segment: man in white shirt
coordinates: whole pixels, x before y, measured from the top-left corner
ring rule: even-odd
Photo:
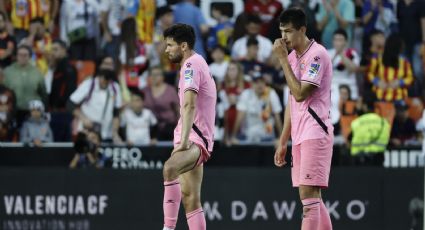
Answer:
[[[248,143],[266,141],[273,141],[276,139],[275,130],[281,130],[282,126],[282,122],[279,114],[282,112],[282,107],[277,94],[274,89],[266,85],[263,75],[253,76],[252,88],[243,91],[237,103],[237,117],[232,136],[232,143],[238,143],[236,137],[243,122],[244,124],[242,136],[245,136]]]
[[[263,63],[267,61],[271,55],[272,51],[272,45],[271,41],[267,38],[259,34],[260,33],[262,21],[258,16],[254,15],[247,15],[246,29],[248,34],[241,38],[236,40],[232,48],[232,59],[238,60],[246,58],[247,52],[247,42],[249,37],[255,36],[259,43],[258,61]]]
[[[113,71],[101,69],[94,78],[90,78],[81,83],[77,89],[70,97],[70,102],[76,107],[73,112],[74,116],[79,119],[78,131],[85,129],[92,129],[99,130],[103,141],[113,140],[116,144],[122,141],[118,134],[119,124],[119,110],[122,105],[121,92],[118,83],[114,82],[115,74]]]

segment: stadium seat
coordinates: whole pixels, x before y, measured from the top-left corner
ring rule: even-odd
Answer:
[[[86,61],[79,60],[75,61],[70,62],[73,64],[77,71],[77,85],[78,85],[82,82],[88,77],[93,76],[95,71],[95,63],[92,61]]]
[[[390,124],[392,126],[395,115],[395,107],[393,103],[391,102],[376,102],[375,105],[375,112],[381,116],[387,119],[387,120]]]

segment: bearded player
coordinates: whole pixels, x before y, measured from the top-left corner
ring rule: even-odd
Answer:
[[[213,136],[215,116],[216,96],[216,86],[213,78],[209,71],[209,67],[203,57],[194,51],[195,37],[194,29],[190,26],[185,24],[176,24],[164,31],[164,38],[166,42],[166,48],[165,52],[171,61],[181,65],[178,89],[180,105],[180,118],[174,132],[174,148],[169,159],[165,162],[163,171],[164,183],[164,201],[163,205],[164,213],[164,230],[174,230],[176,225],[181,200],[182,201],[186,212],[186,216],[188,224],[190,230],[205,230],[206,226],[205,217],[201,205],[200,197],[203,174],[203,165],[209,158],[213,148]]]

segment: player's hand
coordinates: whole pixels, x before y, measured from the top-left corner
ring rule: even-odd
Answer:
[[[274,162],[277,167],[283,167],[286,163],[285,158],[287,150],[287,144],[279,144],[277,149],[276,150],[274,158]]]
[[[286,44],[282,38],[278,38],[280,39],[276,39],[273,46],[273,53],[275,53],[279,60],[284,59],[288,57],[288,51],[286,45]]]
[[[190,149],[192,143],[190,142],[186,143],[181,143],[177,146],[174,149],[171,154],[172,155],[177,152],[185,151],[189,149]]]

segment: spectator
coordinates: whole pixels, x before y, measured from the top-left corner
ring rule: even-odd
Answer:
[[[278,96],[275,91],[266,85],[264,78],[261,75],[254,78],[252,88],[243,91],[237,103],[237,119],[232,134],[232,143],[238,143],[237,136],[242,123],[244,122],[245,124],[242,134],[248,143],[252,143],[264,141],[276,141],[277,136],[275,135],[274,130],[282,130],[282,122],[280,116],[282,109]]]
[[[283,9],[282,5],[279,1],[275,0],[247,0],[245,4],[245,11],[249,14],[258,15],[262,22],[261,27],[261,35],[266,36],[268,36],[270,27],[272,25],[272,21],[279,16]]]
[[[97,2],[93,0],[66,0],[62,3],[60,15],[60,38],[69,44],[70,59],[75,60],[95,60],[96,56],[96,46],[97,48],[96,38],[99,34],[98,27],[98,15],[99,15]]]
[[[373,84],[373,90],[376,94],[378,100],[401,103],[408,97],[408,87],[412,84],[414,79],[413,77],[411,65],[408,60],[401,55],[402,53],[403,43],[400,36],[396,34],[392,34],[386,39],[384,51],[382,56],[377,55],[372,58],[367,76],[369,81]]]
[[[216,79],[217,83],[217,84],[221,84],[223,82],[229,63],[229,62],[226,58],[226,52],[224,47],[220,46],[217,46],[212,50],[211,55],[213,61],[209,66],[212,76]]]
[[[266,67],[265,64],[257,59],[259,55],[259,43],[256,37],[254,36],[253,36],[248,38],[246,45],[247,45],[247,52],[246,56],[241,59],[240,62],[242,65],[244,70],[244,74],[249,76],[252,78],[261,75],[263,71],[265,71]]]
[[[355,100],[358,98],[358,85],[355,73],[360,63],[360,58],[356,51],[352,48],[348,48],[347,38],[347,34],[344,29],[339,29],[334,32],[333,43],[333,48],[328,50],[329,55],[331,58],[333,66],[333,76],[331,86],[331,98],[332,102],[331,113],[331,119],[334,126],[339,121],[340,115],[338,107],[339,103],[339,86],[344,85],[350,86],[351,98]]]
[[[119,58],[118,57],[119,52],[119,45],[121,30],[121,26],[122,22],[127,16],[127,10],[130,5],[127,1],[102,0],[100,4],[101,18],[101,24],[103,32],[103,41],[104,45],[103,50],[105,55],[111,56],[115,59]]]
[[[396,106],[396,113],[394,121],[392,126],[390,140],[391,145],[399,147],[400,146],[408,145],[417,141],[418,134],[416,131],[415,122],[409,117],[408,112],[408,106],[404,104],[400,104]]]
[[[359,82],[359,86],[363,86],[359,88],[359,95],[363,95],[364,91],[368,91],[372,90],[372,86],[371,84],[367,79],[367,77],[363,77],[367,75],[367,72],[371,62],[372,58],[373,57],[382,55],[385,45],[385,37],[383,32],[378,30],[374,30],[371,34],[368,40],[366,40],[367,42],[363,48],[362,55],[360,63],[359,73],[362,77],[358,78]]]
[[[362,11],[362,19],[364,27],[364,36],[367,38],[374,29],[378,29],[385,32],[387,37],[390,33],[390,26],[397,21],[394,13],[392,4],[387,0],[365,0]]]
[[[339,88],[339,99],[338,110],[341,115],[356,115],[357,113],[357,108],[353,108],[353,110],[349,111],[346,109],[347,102],[353,101],[350,87],[347,85],[340,85]]]
[[[425,81],[424,70],[421,60],[420,47],[425,47],[425,2],[418,0],[401,0],[397,2],[397,16],[399,24],[399,31],[401,35],[405,45],[405,53],[407,58],[413,66],[413,71],[414,75],[422,85]],[[418,91],[423,91],[423,88],[419,88]],[[424,58],[425,54],[422,54],[422,58]],[[418,86],[421,84],[417,84]]]
[[[195,4],[196,0],[183,0],[176,4],[174,10],[175,23],[182,23],[187,24],[193,27],[195,32],[195,39],[196,37],[194,49],[197,53],[206,58],[206,55],[204,47],[204,43],[202,38],[204,34],[207,34],[209,30],[209,26],[208,26],[204,17],[201,11]]]
[[[261,20],[258,16],[252,15],[248,15],[246,19],[246,24],[245,26],[248,34],[243,37],[236,40],[232,48],[232,58],[238,60],[242,59],[242,58],[246,57],[248,51],[247,48],[248,37],[256,37],[258,41],[259,45],[259,50],[257,60],[261,62],[266,62],[269,57],[270,57],[272,49],[272,45],[271,41],[267,38],[259,34],[261,27]]]
[[[51,77],[46,78],[46,86],[48,84],[49,100],[49,109],[51,117],[51,125],[53,132],[55,142],[67,142],[71,140],[71,130],[72,116],[66,109],[66,105],[71,95],[75,90],[77,86],[77,72],[74,66],[70,62],[67,55],[67,47],[65,42],[61,40],[55,40],[52,45],[51,52],[52,59],[51,64],[53,71]],[[50,81],[47,80],[49,78],[50,78]]]
[[[128,18],[123,21],[122,26],[121,40],[120,49],[120,53],[119,57],[120,61],[123,65],[123,72],[125,77],[126,83],[129,88],[143,88],[147,86],[147,75],[142,75],[149,66],[150,62],[154,62],[151,64],[155,64],[154,56],[153,52],[154,52],[152,45],[147,45],[138,39],[137,31],[136,22],[134,18]]]
[[[102,168],[105,162],[105,158],[99,157],[99,149],[101,142],[101,137],[99,133],[93,130],[86,130],[83,132],[79,132],[76,137],[74,144],[74,149],[76,153],[70,163],[70,169],[81,168]]]
[[[155,30],[154,41],[155,50],[159,57],[160,64],[164,71],[166,82],[174,86],[178,69],[176,64],[171,62],[167,55],[166,56],[165,50],[166,44],[163,37],[163,32],[168,28],[173,25],[174,21],[174,17],[173,10],[169,6],[165,6],[157,9],[157,16],[158,22]]]
[[[153,41],[155,17],[155,13],[157,6],[161,8],[162,4],[158,4],[159,0],[127,0],[127,2],[130,2],[129,11],[130,15],[136,20],[137,26],[136,31],[137,29],[138,40],[145,44],[152,44]]]
[[[236,122],[237,112],[236,106],[239,100],[240,94],[246,89],[250,87],[244,80],[243,67],[239,62],[231,61],[227,69],[223,84],[223,89],[226,94],[227,99],[229,104],[229,107],[225,113],[224,124],[224,131],[225,129],[224,137],[228,146],[230,143],[230,137],[233,130]]]
[[[324,0],[319,9],[319,13],[317,17],[319,30],[322,31],[322,37],[321,41],[324,46],[329,49],[332,45],[332,40],[334,31],[339,28],[342,28],[346,30],[348,35],[348,44],[351,44],[352,34],[352,27],[355,21],[355,10],[353,2],[350,0]]]
[[[15,38],[8,33],[7,28],[7,19],[5,13],[0,11],[0,68],[4,68],[8,66],[12,63],[12,59],[14,55],[16,46]]]
[[[367,165],[382,166],[384,161],[384,153],[390,138],[390,124],[386,119],[373,112],[374,110],[374,105],[376,97],[372,94],[364,94],[364,100],[361,104],[361,110],[358,112],[362,115],[355,119],[351,124],[351,128],[352,132],[349,137],[351,144],[351,154],[355,165]]]
[[[43,76],[47,73],[48,69],[48,63],[50,56],[52,40],[50,33],[48,33],[43,25],[43,18],[36,18],[30,21],[30,25],[29,36],[25,38],[21,41],[22,44],[26,44],[32,48],[34,52],[33,59],[37,67]]]
[[[222,6],[212,5],[212,16],[218,23],[210,30],[210,34],[208,38],[208,49],[219,46],[223,47],[227,49],[231,49],[233,29],[234,25],[231,21],[232,13],[231,8]]]
[[[99,130],[101,135],[102,140],[108,142],[112,140],[115,143],[121,143],[121,139],[118,134],[119,124],[119,113],[122,103],[120,89],[118,83],[114,82],[115,76],[113,71],[104,69],[100,69],[93,78],[90,78],[81,83],[78,88],[74,91],[70,97],[70,107],[73,111],[74,116],[78,119],[78,124],[77,131],[81,131],[84,129],[92,129]]]
[[[14,113],[16,101],[15,95],[14,95],[13,91],[6,87],[3,83],[4,77],[3,72],[0,68],[0,142],[7,141],[12,141],[14,137],[14,127],[13,123],[14,119]]]
[[[127,144],[132,145],[149,145],[147,144],[155,145],[157,141],[156,136],[157,130],[157,126],[158,122],[155,116],[151,110],[144,108],[144,94],[139,91],[134,90],[131,96],[131,101],[129,107],[124,110],[122,114],[121,121],[125,128],[126,132],[126,138]]]
[[[33,100],[29,102],[30,118],[23,123],[22,128],[20,134],[20,142],[26,143],[31,143],[40,148],[43,142],[53,142],[53,136],[52,131],[49,125],[49,123],[45,117],[44,111],[44,107],[43,103],[39,100]]]
[[[217,94],[216,113],[216,117],[214,135],[214,141],[226,141],[225,128],[225,116],[230,106],[227,96],[226,92],[219,86],[222,85],[216,82],[217,88]]]
[[[30,58],[32,55],[32,49],[28,46],[22,45],[17,48],[17,61],[8,67],[4,71],[5,79],[4,84],[9,88],[14,91],[16,97],[17,103],[16,119],[17,123],[17,127],[20,128],[21,125],[26,116],[29,114],[28,107],[29,102],[33,100],[41,100],[46,104],[47,100],[47,96],[45,87],[44,78],[36,67],[30,64]]]
[[[422,141],[423,141],[422,146],[422,154],[425,155],[425,108],[422,115],[422,118],[418,121],[417,122],[416,126],[416,130],[422,132],[422,138],[423,136]]]
[[[177,124],[179,113],[179,101],[177,93],[175,88],[169,85],[164,82],[164,74],[161,67],[152,67],[150,70],[150,76],[152,84],[143,90],[145,97],[144,103],[146,108],[151,110],[157,119],[158,121],[158,131],[157,138],[160,140],[173,140],[174,130]]]
[[[32,19],[38,18],[42,18],[44,26],[51,32],[55,31],[54,30],[54,25],[59,12],[59,0],[53,0],[49,1],[43,0],[15,0],[11,2],[11,10],[6,12],[6,1],[0,1],[0,10],[5,13],[7,12],[11,14],[9,15],[12,26],[14,29],[14,34],[16,38],[18,45],[22,39],[28,36],[29,26]],[[6,19],[9,21],[9,18]]]

